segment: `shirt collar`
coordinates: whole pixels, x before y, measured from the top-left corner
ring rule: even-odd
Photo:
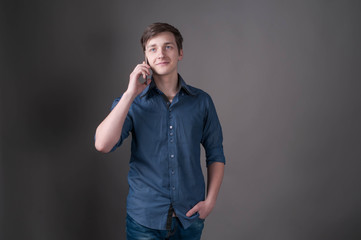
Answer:
[[[195,94],[195,92],[188,86],[180,75],[179,73],[178,75],[178,79],[180,86],[180,90],[182,90],[189,95],[194,96]],[[140,98],[142,98],[147,95],[148,96],[151,94],[149,93],[153,91],[151,90],[156,90],[157,88],[157,87],[153,78],[153,76],[152,75],[152,80],[151,82],[145,89],[141,95]]]

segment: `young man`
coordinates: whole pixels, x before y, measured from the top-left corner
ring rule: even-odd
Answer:
[[[106,153],[111,151],[122,144],[123,140],[132,134],[132,140],[130,166],[128,178],[129,190],[127,201],[127,239],[200,239],[204,224],[204,220],[214,208],[223,177],[225,160],[222,143],[222,131],[213,102],[208,94],[199,89],[187,85],[178,73],[178,61],[183,59],[182,37],[179,31],[171,25],[164,23],[154,23],[147,27],[143,34],[141,41],[146,61],[136,66],[130,75],[128,88],[121,97],[116,99],[109,114],[97,128],[95,146],[97,150]],[[204,147],[206,154],[208,185],[207,197],[205,199],[205,184],[200,162],[200,143]],[[147,79],[149,74],[153,71],[152,79]],[[146,81],[139,81],[141,77]]]

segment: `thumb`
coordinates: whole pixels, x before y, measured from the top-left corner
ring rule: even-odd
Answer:
[[[185,214],[187,215],[185,216],[190,217],[199,211],[199,209],[198,204],[196,205],[190,210]]]

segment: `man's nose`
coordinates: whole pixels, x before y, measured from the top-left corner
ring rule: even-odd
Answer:
[[[164,48],[160,48],[159,52],[158,50],[159,55],[158,53],[158,58],[163,58],[165,56],[164,52],[165,54],[165,49]]]

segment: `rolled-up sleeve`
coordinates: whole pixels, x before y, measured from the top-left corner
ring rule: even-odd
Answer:
[[[225,158],[223,148],[223,138],[221,125],[219,121],[215,107],[211,97],[207,95],[205,106],[205,114],[204,125],[201,143],[205,149],[206,157],[206,165],[207,167],[215,162],[221,162],[225,164]]]
[[[133,122],[129,113],[129,111],[124,122],[121,135],[119,140],[115,145],[110,152],[114,151],[117,147],[118,148],[129,135],[133,128]],[[112,111],[116,105],[117,105],[121,98],[120,96],[113,101],[111,108]]]

